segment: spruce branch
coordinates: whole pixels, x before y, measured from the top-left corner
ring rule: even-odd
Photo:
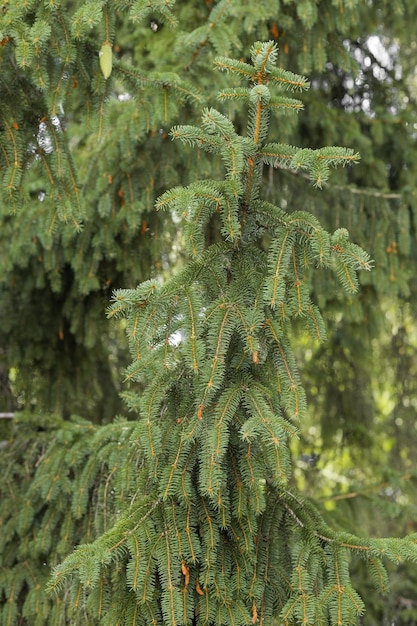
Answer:
[[[329,234],[310,211],[286,211],[262,199],[264,163],[305,170],[318,187],[327,179],[330,168],[358,161],[356,152],[336,147],[308,150],[269,141],[271,111],[301,109],[297,101],[273,95],[274,89],[295,91],[309,87],[305,78],[276,69],[277,48],[271,41],[251,47],[252,64],[222,57],[215,65],[250,83],[250,89],[223,90],[221,99],[237,99],[248,107],[247,135],[241,136],[228,118],[213,108],[203,110],[201,126],[175,126],[170,135],[192,148],[200,148],[223,160],[224,180],[203,180],[167,191],[156,202],[157,209],[174,211],[183,222],[186,245],[191,260],[181,272],[163,282],[146,281],[134,289],[116,291],[108,316],[124,316],[133,360],[126,373],[127,380],[141,382],[140,394],[129,393],[129,405],[139,413],[131,438],[132,449],[142,446],[145,462],[141,496],[122,509],[115,525],[93,543],[77,549],[58,569],[50,588],[61,587],[67,577],[74,576],[87,588],[93,587],[117,564],[123,571],[130,610],[146,613],[148,619],[167,626],[194,623],[209,626],[231,623],[241,626],[275,615],[288,625],[325,623],[355,624],[364,604],[350,583],[349,554],[358,554],[372,565],[373,576],[386,589],[385,569],[375,564],[384,555],[391,559],[416,558],[416,543],[412,540],[372,540],[332,530],[314,505],[288,486],[292,475],[290,445],[306,413],[306,400],[289,335],[295,320],[303,319],[314,340],[325,339],[325,326],[318,306],[312,301],[308,280],[311,272],[333,271],[348,292],[358,289],[358,271],[372,268],[368,254],[350,240],[345,228]],[[216,229],[217,244],[206,242],[208,224]],[[123,607],[113,607],[111,615],[116,622],[123,618]]]

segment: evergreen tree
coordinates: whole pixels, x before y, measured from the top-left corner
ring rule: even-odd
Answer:
[[[80,546],[57,567],[49,588],[61,589],[72,576],[89,594],[82,607],[91,622],[136,624],[249,624],[276,616],[285,624],[355,624],[364,606],[351,584],[348,569],[350,551],[364,557],[374,581],[384,588],[386,581],[381,558],[416,558],[414,538],[399,540],[365,539],[330,529],[314,506],[288,485],[291,477],[289,443],[305,413],[305,400],[290,342],[289,327],[302,321],[316,340],[324,339],[324,326],[319,309],[311,300],[305,274],[332,268],[345,289],[356,292],[358,270],[370,268],[369,256],[350,240],[344,228],[329,234],[308,211],[288,212],[262,198],[262,165],[277,162],[295,170],[303,168],[319,187],[326,181],[331,166],[358,161],[358,155],[344,148],[301,149],[268,140],[271,114],[300,110],[301,102],[282,93],[308,88],[305,78],[275,67],[277,47],[271,42],[252,46],[251,64],[220,56],[216,66],[243,80],[245,86],[222,89],[220,100],[243,100],[248,106],[247,134],[239,135],[228,118],[215,109],[205,109],[201,126],[176,126],[171,136],[221,157],[225,171],[223,180],[204,180],[168,191],[157,200],[158,209],[169,209],[185,220],[185,239],[190,260],[183,270],[165,282],[149,280],[134,289],[116,291],[109,316],[125,316],[133,361],[125,376],[145,387],[141,394],[126,393],[128,403],[139,415],[120,467],[130,466],[129,457],[144,459],[144,464],[132,479],[129,505],[121,509],[114,524],[94,542]],[[218,242],[206,245],[204,234],[207,221],[214,221],[221,235]],[[116,472],[114,481],[116,493],[121,479]]]
[[[292,71],[310,74],[313,87],[301,97],[307,105],[298,125],[270,120],[271,135],[309,149],[327,144],[352,145],[362,153],[362,165],[331,177],[325,194],[314,190],[298,168],[297,173],[284,162],[265,167],[261,197],[285,210],[302,211],[307,206],[330,233],[346,225],[355,241],[371,252],[376,269],[361,274],[362,289],[353,299],[334,286],[330,272],[306,272],[305,281],[311,281],[312,298],[327,314],[329,340],[316,349],[288,324],[286,330],[293,350],[300,353],[310,411],[304,418],[299,444],[292,438],[297,481],[311,493],[339,506],[325,517],[348,531],[363,526],[378,534],[411,532],[415,511],[406,509],[414,478],[412,429],[416,340],[412,328],[415,286],[414,112],[415,89],[409,80],[416,8],[413,0],[373,3],[321,0],[246,3],[205,1],[180,3],[80,3],[76,5],[6,2],[0,13],[1,172],[5,185],[0,201],[2,219],[0,366],[2,380],[7,381],[11,367],[19,404],[71,414],[75,411],[99,422],[111,418],[118,409],[118,359],[125,360],[121,337],[105,323],[103,312],[113,287],[133,287],[146,276],[156,276],[168,263],[168,241],[176,227],[167,215],[152,211],[155,198],[172,185],[206,178],[221,179],[220,161],[198,152],[196,159],[166,139],[169,125],[187,120],[194,124],[204,98],[212,99],[213,85],[228,87],[231,77],[210,71],[215,54],[243,56],[255,37],[278,39],[281,49],[280,64]],[[54,423],[38,413],[35,421],[13,425],[13,438],[1,460],[6,478],[1,499],[2,537],[2,585],[5,590],[4,623],[27,619],[28,623],[64,623],[67,607],[46,599],[42,591],[48,567],[64,557],[75,544],[93,540],[117,517],[133,481],[128,466],[134,471],[141,455],[126,458],[124,489],[117,453],[135,427],[122,422],[100,430],[88,425]],[[373,491],[389,504],[391,525],[376,524]],[[244,127],[240,101],[229,100],[223,111],[233,116],[236,130]],[[217,213],[205,225],[206,244],[218,241]],[[397,622],[405,587],[403,578],[391,605]],[[319,470],[338,464],[340,479],[329,481]],[[0,408],[16,407],[16,400],[6,389]],[[380,405],[387,394],[396,399],[393,412]],[[79,485],[88,485],[89,507],[86,488],[81,488],[83,506],[75,504]],[[108,67],[108,41],[113,44],[113,68]],[[404,620],[417,619],[404,603]],[[262,233],[262,250],[270,245],[267,233]],[[357,588],[366,589],[368,578],[362,575]],[[371,44],[370,34],[379,42],[378,54]],[[74,501],[73,513],[68,516],[68,500]],[[110,492],[117,473],[119,489]],[[27,441],[34,442],[31,454],[26,451]],[[179,27],[171,29],[175,12]],[[23,512],[18,525],[15,511]]]

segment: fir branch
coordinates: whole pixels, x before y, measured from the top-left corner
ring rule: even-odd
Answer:
[[[276,167],[290,167],[298,148],[284,144],[271,143],[266,145],[265,145],[259,153],[259,155],[264,163]]]
[[[56,566],[48,587],[48,592],[55,592],[60,589],[68,575],[79,571],[81,577],[88,586],[94,586],[97,582],[101,565],[110,562],[116,558],[112,555],[117,553],[117,549],[125,544],[132,533],[136,532],[141,525],[145,523],[159,505],[160,501],[156,500],[150,503],[143,502],[136,506],[127,516],[122,518],[112,529],[102,535],[98,543],[81,546],[60,565]],[[143,509],[147,510],[141,515]]]
[[[226,100],[248,100],[250,93],[250,89],[242,87],[238,88],[234,88],[224,89],[219,92],[217,97],[221,101]]]
[[[191,146],[196,146],[210,152],[218,153],[222,146],[222,142],[220,138],[208,134],[193,126],[179,126],[171,128],[170,134],[173,139],[179,139],[183,142]]]
[[[225,357],[236,326],[236,322],[233,303],[221,302],[215,305],[206,318],[206,323],[210,320],[208,354],[209,358],[202,372],[200,385],[202,389],[202,393],[198,408],[198,416],[200,420],[203,414],[206,402],[211,395],[220,388],[225,372]],[[213,355],[210,357],[210,351]]]
[[[300,101],[295,99],[282,97],[275,97],[270,99],[269,106],[272,111],[277,114],[281,114],[287,112],[298,112],[304,109],[304,104]]]
[[[285,299],[286,287],[285,279],[291,256],[292,247],[294,243],[294,233],[289,229],[281,229],[271,246],[268,256],[269,274],[265,287],[265,301],[271,308],[275,308]]]
[[[255,77],[255,69],[250,65],[246,63],[225,57],[218,57],[214,63],[215,68],[221,71],[225,71],[229,72],[236,73],[241,77],[248,79]]]
[[[280,86],[287,90],[294,91],[301,91],[310,89],[310,84],[308,80],[304,77],[282,69],[283,68],[277,68],[271,75],[269,79],[271,82],[276,83]]]

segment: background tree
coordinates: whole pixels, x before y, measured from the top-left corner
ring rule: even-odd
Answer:
[[[303,98],[306,113],[291,130],[291,140],[301,146],[350,145],[362,153],[362,166],[330,180],[325,194],[316,193],[302,176],[283,170],[266,172],[266,198],[299,209],[308,205],[329,231],[346,224],[354,239],[370,252],[376,263],[356,299],[346,298],[326,280],[325,290],[317,277],[311,287],[334,320],[328,327],[329,342],[317,350],[307,347],[310,366],[302,368],[311,410],[311,425],[302,432],[302,446],[294,451],[298,481],[315,494],[327,497],[326,506],[337,503],[345,520],[348,507],[353,525],[363,522],[366,499],[344,497],[375,485],[387,504],[409,503],[406,489],[412,489],[413,430],[408,427],[414,408],[415,337],[413,333],[415,239],[413,33],[415,2],[378,3],[344,2],[264,2],[243,7],[232,2],[187,2],[161,13],[156,3],[84,4],[77,6],[8,3],[2,10],[0,31],[2,172],[1,341],[2,380],[14,389],[2,395],[3,408],[22,406],[70,414],[76,411],[97,421],[109,420],[121,408],[117,396],[120,380],[118,362],[128,360],[115,324],[110,332],[103,313],[113,287],[134,287],[140,280],[169,267],[169,251],[175,226],[152,211],[154,199],[168,187],[206,176],[216,177],[215,162],[202,156],[192,161],[165,135],[171,124],[199,119],[202,103],[213,101],[213,57],[248,50],[254,39],[276,39],[280,46],[280,65],[311,76],[312,88]],[[108,40],[113,44],[113,72],[106,81],[100,72],[98,53]],[[400,535],[413,517],[402,514],[396,531]],[[237,130],[244,125],[238,106],[232,108]],[[414,605],[402,605],[407,618]],[[224,85],[224,75],[218,74],[215,83]],[[375,519],[365,519],[373,530]]]

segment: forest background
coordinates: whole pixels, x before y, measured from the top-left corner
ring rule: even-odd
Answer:
[[[130,361],[124,322],[105,319],[113,289],[130,288],[151,277],[170,276],[184,264],[183,233],[174,217],[154,210],[155,200],[168,189],[204,177],[221,176],[221,166],[208,156],[197,156],[169,138],[172,125],[198,123],[204,106],[218,106],[215,93],[227,84],[223,74],[212,70],[217,55],[244,57],[255,40],[274,40],[279,48],[278,66],[308,76],[312,88],[301,96],[305,108],[295,121],[279,127],[280,139],[309,149],[327,145],[350,146],[361,155],[360,165],[332,172],[325,189],[316,189],[306,176],[281,168],[265,167],[263,195],[268,200],[295,211],[307,207],[330,231],[343,226],[374,261],[374,270],[360,275],[360,288],[355,297],[340,291],[327,273],[315,274],[310,291],[324,313],[328,339],[316,346],[302,334],[294,338],[298,363],[308,402],[308,416],[292,449],[295,485],[318,502],[334,524],[372,536],[400,536],[417,531],[414,451],[417,442],[416,219],[416,46],[414,28],[417,12],[414,0],[367,2],[352,0],[282,0],[239,3],[232,0],[171,2],[102,1],[45,3],[4,2],[0,10],[0,174],[2,178],[0,246],[0,412],[15,414],[13,419],[1,421],[3,491],[0,514],[9,529],[21,515],[22,500],[45,450],[77,440],[76,428],[88,422],[92,438],[119,416],[135,420],[121,396],[130,388],[123,380],[123,371]],[[373,591],[359,562],[353,569],[357,588],[366,600],[367,612],[361,624],[417,624],[417,573],[412,565],[401,565],[390,573],[391,591],[383,597]],[[19,566],[29,560],[3,538],[2,586],[7,588],[14,571],[17,591],[12,618],[23,625],[22,607],[28,595]],[[63,559],[65,549],[50,543],[37,553],[31,567],[42,569],[54,551]],[[243,126],[243,113],[236,104],[224,107],[238,129]],[[39,505],[33,516],[41,518],[45,510]],[[4,624],[9,604],[4,591]],[[114,67],[105,64],[111,49]],[[215,236],[207,229],[207,241]]]

